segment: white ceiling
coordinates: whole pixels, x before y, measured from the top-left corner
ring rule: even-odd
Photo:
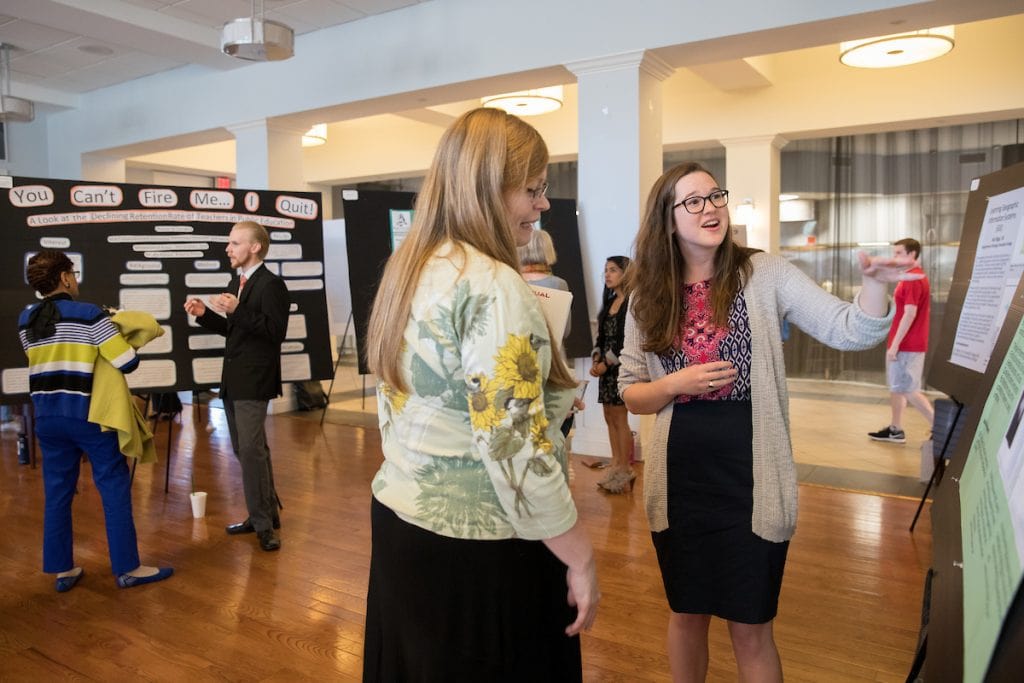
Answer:
[[[14,95],[23,87],[31,88],[32,100],[60,104],[63,97],[72,96],[189,64],[224,70],[244,67],[247,62],[225,56],[220,52],[220,29],[226,21],[252,15],[252,0],[0,0],[0,42],[11,46],[11,78]],[[264,0],[265,17],[291,26],[297,35],[406,7],[429,0]]]

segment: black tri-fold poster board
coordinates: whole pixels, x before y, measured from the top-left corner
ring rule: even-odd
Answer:
[[[183,309],[187,297],[207,298],[227,290],[234,276],[224,249],[233,223],[252,220],[265,226],[272,241],[264,264],[286,282],[291,302],[287,332],[281,355],[283,381],[290,382],[331,378],[332,367],[324,277],[321,199],[319,193],[260,190],[200,188],[0,176],[0,225],[4,247],[0,252],[0,328],[8,331],[0,336],[0,401],[25,401],[28,390],[27,361],[16,332],[19,312],[40,299],[27,283],[26,269],[29,258],[43,248],[60,249],[70,257],[79,273],[80,298],[84,301],[153,314],[165,333],[140,350],[140,367],[126,378],[132,390],[180,391],[219,385],[225,339],[198,326]]]
[[[416,194],[411,192],[342,190],[353,318],[356,332],[360,374],[370,374],[365,362],[364,348],[369,317],[382,273],[388,258],[407,233],[412,222]],[[571,312],[571,333],[564,343],[568,358],[589,357],[593,345],[583,270],[575,200],[548,198],[552,208],[542,214],[541,225],[551,236],[558,258],[552,272],[566,281],[573,296]]]
[[[1024,376],[1024,206],[1024,164],[1018,164],[972,181],[951,291],[928,382],[964,404],[962,434],[951,456],[943,484],[937,489],[932,510],[933,550],[933,576],[925,672],[925,681],[1019,681],[1024,670],[1024,598],[1021,587],[1024,574]]]

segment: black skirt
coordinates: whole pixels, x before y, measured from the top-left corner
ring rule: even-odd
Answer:
[[[372,545],[365,634],[363,680],[367,682],[528,681],[582,681],[580,638],[565,636],[564,629],[576,619],[576,609],[567,604],[566,567],[541,542],[514,539],[490,541],[463,540],[442,536],[403,521],[373,497],[371,505]]]
[[[667,445],[668,529],[652,534],[670,607],[674,612],[713,615],[732,621],[751,624],[765,623],[775,617],[789,542],[775,543],[760,538],[751,531],[753,481],[751,403],[747,401],[694,401],[675,405]]]

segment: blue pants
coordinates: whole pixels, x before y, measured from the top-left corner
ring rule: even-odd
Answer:
[[[56,574],[74,568],[73,551],[72,504],[79,476],[82,451],[88,454],[95,483],[103,504],[109,551],[113,573],[119,575],[135,569],[140,565],[132,511],[129,467],[119,449],[116,432],[102,432],[99,426],[84,420],[61,417],[39,417],[35,423],[35,430],[41,448],[45,496],[43,559],[43,572]]]

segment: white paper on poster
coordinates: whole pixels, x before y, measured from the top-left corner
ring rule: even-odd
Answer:
[[[192,360],[192,371],[194,384],[203,385],[218,384],[221,380],[223,361],[223,357],[216,357],[214,358],[196,358]]]
[[[953,363],[984,374],[1014,293],[1024,270],[1024,236],[1020,227],[1024,213],[1024,188],[1018,188],[1009,192],[989,198],[982,226],[971,277],[961,312],[950,359]]]
[[[286,334],[286,339],[303,339],[307,337],[307,330],[305,316],[300,314],[289,316]]]
[[[119,309],[123,310],[148,312],[158,320],[165,320],[169,318],[171,313],[170,296],[170,290],[161,288],[140,289],[126,288],[119,291]]]
[[[220,349],[225,347],[226,339],[223,335],[217,334],[205,334],[203,335],[190,335],[188,339],[188,348],[191,350],[199,350]]]
[[[302,381],[310,379],[311,375],[311,368],[309,354],[285,354],[281,358],[282,381],[287,382]]]
[[[9,368],[2,371],[0,382],[4,394],[27,394],[29,391],[29,378],[28,367],[24,368]]]
[[[170,360],[141,360],[137,368],[132,372],[125,376],[130,389],[172,386],[177,382],[175,362]]]

